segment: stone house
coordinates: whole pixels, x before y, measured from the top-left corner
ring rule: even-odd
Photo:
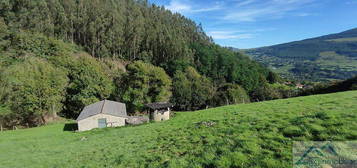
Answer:
[[[105,100],[89,105],[84,108],[80,114],[77,119],[78,127],[78,131],[83,131],[90,130],[95,128],[116,127],[120,126],[124,126],[126,121],[128,118],[126,110],[126,105],[123,103],[116,102],[114,101]]]
[[[155,103],[146,104],[146,107],[150,108],[149,109],[149,115],[150,120],[159,121],[168,120],[170,117],[170,111],[173,106],[171,103],[163,102],[159,102]]]

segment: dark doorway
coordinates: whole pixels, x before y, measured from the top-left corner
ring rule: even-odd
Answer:
[[[63,131],[74,131],[78,130],[78,126],[77,123],[66,123],[64,126]]]

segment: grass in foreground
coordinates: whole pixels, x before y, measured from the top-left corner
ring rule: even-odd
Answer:
[[[56,124],[37,128],[0,133],[0,167],[133,167],[291,167],[292,163],[291,145],[293,140],[357,140],[357,91],[351,91],[332,94],[311,96],[249,104],[228,106],[189,113],[179,113],[171,120],[159,123],[153,123],[132,127],[110,128],[77,133],[63,131],[64,124]],[[85,136],[87,140],[80,140]]]

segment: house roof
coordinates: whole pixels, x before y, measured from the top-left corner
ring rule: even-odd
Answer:
[[[93,104],[89,105],[84,108],[80,114],[77,119],[77,121],[79,121],[92,116],[99,114],[106,114],[121,117],[127,117],[126,106],[124,103],[114,102],[116,101],[102,100],[104,101],[97,102]]]
[[[148,107],[154,110],[159,109],[161,109],[171,107],[173,106],[173,104],[166,102],[155,102],[157,103],[152,103],[146,104],[146,107]]]

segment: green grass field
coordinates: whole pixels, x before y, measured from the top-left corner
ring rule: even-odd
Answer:
[[[314,140],[318,141],[329,140],[357,140],[357,91],[351,91],[333,94],[310,96],[248,104],[227,106],[194,112],[186,112],[176,113],[175,117],[170,120],[159,123],[151,123],[139,126],[115,128],[109,128],[79,133],[63,131],[64,124],[54,124],[37,128],[12,131],[0,132],[0,167],[12,168],[17,167],[140,167],[257,167],[292,167],[292,140]],[[85,136],[87,140],[80,140]]]

